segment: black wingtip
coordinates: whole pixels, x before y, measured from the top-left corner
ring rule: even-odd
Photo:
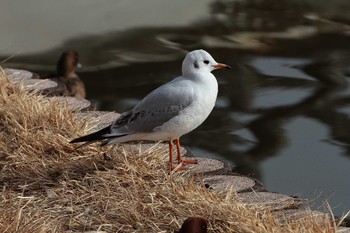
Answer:
[[[110,133],[110,126],[108,126],[98,131],[81,137],[72,140],[68,143],[88,142],[103,140],[105,137],[103,136],[109,133]]]
[[[76,143],[80,142],[84,142],[87,140],[84,140],[85,135],[84,137],[83,135],[83,137],[77,138],[70,141],[69,143]]]

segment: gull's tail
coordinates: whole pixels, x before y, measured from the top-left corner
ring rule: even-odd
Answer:
[[[99,141],[103,142],[99,145],[102,146],[104,146],[109,144],[109,142],[116,138],[122,137],[127,135],[129,134],[112,134],[111,129],[111,125],[108,126],[98,131],[72,140],[72,141],[69,142],[72,143],[86,142],[76,148],[77,149],[84,146],[88,145],[95,142]]]
[[[86,142],[76,148],[77,149],[95,142],[97,141],[101,141],[103,142],[99,145],[102,146],[104,146],[108,144],[108,141],[109,143],[111,139],[123,136],[126,136],[124,135],[110,135],[111,131],[111,127],[109,126],[106,127],[96,132],[71,140],[70,143],[73,143]]]

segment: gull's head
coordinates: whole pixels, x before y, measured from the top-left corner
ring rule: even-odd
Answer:
[[[231,67],[225,64],[219,63],[217,63],[209,53],[204,50],[195,50],[187,54],[182,64],[182,74],[184,75],[193,73],[204,72],[208,72],[208,73],[216,69],[224,68],[227,69],[231,69]]]

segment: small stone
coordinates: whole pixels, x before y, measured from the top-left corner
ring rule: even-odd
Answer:
[[[43,95],[50,96],[67,96],[68,92],[67,88],[65,84],[61,82],[58,82],[57,79],[50,79],[52,78],[48,79],[56,83],[56,86],[51,88],[45,89],[42,93]]]
[[[100,116],[98,120],[99,120],[99,122],[96,127],[99,129],[100,129],[104,128],[113,123],[119,118],[120,114],[115,112],[109,112],[105,114]]]
[[[339,233],[350,233],[350,228],[346,227],[341,227],[339,228],[338,228],[336,232]]]
[[[107,231],[102,231],[96,230],[98,231],[85,231],[82,233],[107,233]]]
[[[312,210],[308,208],[303,208],[305,209],[290,209],[282,210],[274,212],[275,218],[276,219],[283,224],[283,223],[293,221],[309,220],[313,220],[319,224],[325,223],[325,220],[329,218],[329,214],[318,211],[312,211]]]
[[[32,92],[39,93],[43,93],[44,91],[57,86],[57,83],[52,81],[48,79],[21,79],[23,80],[19,80],[15,81],[15,83],[19,83],[24,86],[25,90]]]
[[[193,173],[208,173],[224,169],[225,168],[225,164],[221,161],[214,159],[198,157],[185,157],[183,158],[184,160],[189,159],[196,159],[198,163],[196,164],[192,164],[186,165],[186,169],[187,169]]]
[[[88,118],[92,118],[94,120],[106,114],[110,113],[111,112],[101,111],[86,111],[84,112],[79,112],[75,114],[75,116],[77,119],[84,120]]]
[[[8,69],[4,69],[4,71],[5,75],[13,79],[14,80],[19,80],[30,79],[39,76],[31,72],[24,70],[17,69],[13,69],[7,68]]]
[[[297,199],[283,194],[268,192],[246,192],[244,193],[239,193],[238,195],[244,203],[251,205],[258,206],[262,206],[271,208],[275,210],[277,209],[281,209],[299,206],[301,202]]]
[[[57,194],[52,190],[51,189],[47,189],[46,192],[48,198],[51,199],[57,198]]]
[[[115,112],[97,111],[87,111],[85,112],[80,112],[76,114],[76,118],[79,119],[83,120],[87,118],[89,118],[94,121],[96,121],[96,125],[94,129],[96,131],[108,126],[109,125],[115,122],[116,120],[120,115],[120,114]]]
[[[85,207],[84,210],[84,215],[91,215],[93,213],[93,209],[89,207]]]
[[[135,142],[137,143],[133,143],[123,144],[123,145],[125,149],[130,150],[135,153],[143,152],[147,150],[151,150],[164,149],[168,150],[168,143],[156,142],[146,142],[140,143],[142,142]],[[180,153],[182,154],[186,154],[186,150],[184,147],[180,146]],[[173,157],[176,158],[176,156],[177,152],[175,147],[173,147]],[[174,161],[175,162],[176,162],[175,158]]]
[[[247,177],[230,175],[211,175],[213,176],[208,176],[204,177],[204,183],[209,184],[210,188],[214,190],[223,191],[223,190],[232,189],[237,192],[240,192],[246,190],[252,190],[252,189],[255,184],[254,180],[251,179]]]
[[[85,99],[80,99],[73,97],[47,97],[48,100],[57,102],[63,106],[68,105],[70,108],[71,106],[72,111],[78,111],[85,110],[89,108],[91,104],[90,101],[89,101]]]

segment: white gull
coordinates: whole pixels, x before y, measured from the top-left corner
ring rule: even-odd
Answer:
[[[210,71],[221,68],[232,69],[228,65],[216,62],[209,53],[203,50],[195,50],[187,54],[182,64],[182,76],[178,77],[154,90],[150,93],[131,110],[123,113],[120,116],[114,123],[109,126],[91,134],[74,139],[69,143],[86,142],[86,144],[97,141],[102,141],[101,146],[134,141],[168,141],[169,145],[169,162],[170,170],[173,170],[172,156],[174,139],[175,140],[177,151],[177,160],[184,165],[189,164],[196,163],[196,160],[182,160],[181,158],[179,138],[183,135],[188,133],[201,125],[211,112],[214,107],[217,98],[218,88],[218,84],[215,77]]]

